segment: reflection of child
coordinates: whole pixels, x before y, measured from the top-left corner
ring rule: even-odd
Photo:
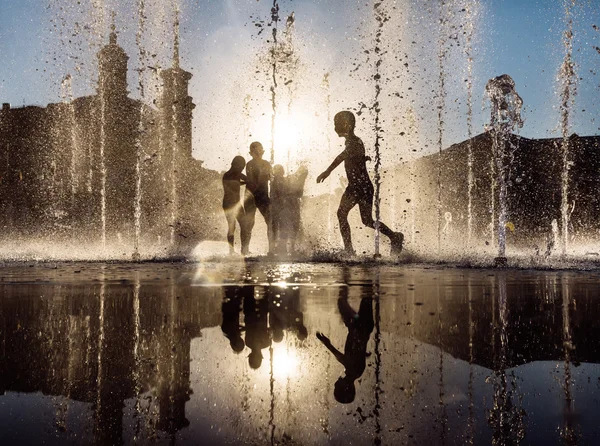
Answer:
[[[259,369],[263,360],[262,349],[269,347],[271,345],[270,334],[268,326],[268,296],[264,296],[258,299],[256,299],[254,294],[255,290],[253,286],[246,286],[243,305],[244,317],[246,332],[246,346],[251,350],[248,359],[250,368]]]
[[[286,330],[291,333],[294,333],[299,341],[304,341],[308,335],[308,331],[303,321],[303,314],[300,303],[300,290],[295,287],[288,287],[277,289],[275,296],[280,295],[273,300],[269,320],[274,342],[281,342],[284,336],[283,332]]]
[[[229,340],[232,350],[236,353],[240,353],[245,348],[245,343],[241,335],[244,328],[240,324],[239,317],[242,307],[241,297],[238,293],[240,289],[239,287],[225,287],[225,294],[222,306],[222,318],[223,318],[221,327],[224,334]]]
[[[240,156],[236,156],[232,161],[230,169],[224,174],[222,179],[224,192],[223,202],[222,204],[228,224],[227,238],[230,254],[234,253],[234,241],[235,225],[236,219],[240,227],[240,236],[242,247],[245,243],[247,238],[247,226],[245,220],[245,212],[241,202],[240,188],[242,184],[246,184],[246,177],[242,172],[246,164],[244,158]]]
[[[348,333],[343,354],[333,346],[328,338],[320,332],[316,333],[317,338],[333,353],[336,358],[345,368],[345,376],[340,377],[335,383],[334,394],[337,401],[341,403],[351,403],[355,397],[355,388],[354,381],[361,377],[366,367],[367,347],[370,335],[374,328],[372,302],[372,298],[364,298],[361,300],[359,312],[357,313],[351,308],[346,297],[340,297],[338,300],[338,307],[344,323],[348,329]]]

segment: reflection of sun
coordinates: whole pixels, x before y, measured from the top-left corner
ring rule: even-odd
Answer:
[[[273,371],[275,379],[283,379],[297,375],[299,370],[299,362],[295,350],[290,350],[288,346],[276,344],[273,351]]]

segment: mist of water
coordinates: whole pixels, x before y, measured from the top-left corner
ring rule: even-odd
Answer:
[[[136,45],[138,49],[138,88],[140,99],[140,105],[137,132],[135,143],[136,157],[135,176],[134,219],[134,246],[133,259],[140,259],[139,247],[140,249],[141,223],[141,217],[142,211],[141,207],[142,193],[142,174],[141,169],[143,152],[142,141],[142,137],[144,133],[144,101],[145,97],[144,76],[146,61],[146,51],[142,43],[142,40],[145,29],[145,21],[146,13],[144,0],[138,0],[138,30],[136,34]]]
[[[440,158],[443,150],[444,136],[444,113],[446,106],[446,75],[447,66],[446,68],[448,29],[452,13],[448,6],[447,0],[441,0],[440,11],[438,45],[438,67],[439,73],[438,77],[437,110],[437,136],[438,151]],[[437,249],[439,254],[441,248],[442,224],[442,180],[441,165],[438,160],[437,177]]]
[[[499,208],[497,228],[498,240],[498,257],[504,258],[506,247],[506,231],[508,204],[507,189],[508,177],[511,167],[512,155],[515,149],[511,136],[513,131],[522,126],[521,111],[523,101],[516,91],[514,82],[510,76],[505,74],[489,80],[486,86],[486,93],[491,103],[491,119],[488,129],[492,132],[493,146],[493,155],[496,171],[496,179],[499,189]]]
[[[375,248],[375,256],[380,256],[380,233],[381,211],[380,206],[381,176],[380,172],[381,166],[381,147],[383,130],[380,113],[381,112],[380,97],[382,89],[381,75],[381,66],[383,61],[382,36],[385,24],[389,19],[386,12],[383,7],[383,1],[377,1],[374,5],[374,12],[377,25],[374,44],[375,64],[374,77],[373,75],[375,90],[374,102],[372,107],[375,115],[375,118],[373,127],[375,139],[374,194],[375,216],[375,236],[374,240]]]
[[[271,20],[272,34],[271,63],[271,76],[272,84],[270,88],[272,113],[271,120],[271,138],[270,163],[273,164],[275,156],[275,139],[277,110],[277,64],[278,60],[277,55],[278,46],[277,35],[277,30],[279,19],[279,7],[278,0],[273,0],[273,4],[271,10]]]

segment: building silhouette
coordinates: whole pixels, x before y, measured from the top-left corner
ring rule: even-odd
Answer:
[[[472,154],[471,221],[473,239],[491,241],[496,237],[499,203],[499,191],[493,148],[492,133],[488,131],[434,154],[395,166],[384,173],[382,183],[382,198],[386,204],[385,210],[395,209],[397,223],[407,234],[414,221],[417,241],[436,240],[440,230],[446,242],[466,242],[469,216],[469,183],[468,178],[469,149]],[[561,222],[562,173],[562,138],[532,139],[512,134],[509,142],[514,148],[508,176],[508,219],[515,231],[509,231],[510,241],[523,245],[543,244],[552,233],[552,221]],[[570,163],[568,193],[570,233],[578,240],[597,237],[600,228],[600,199],[597,192],[600,188],[600,136],[580,136],[573,134],[568,140]]]
[[[152,242],[159,240],[190,243],[213,235],[205,229],[215,227],[206,219],[218,210],[218,198],[203,196],[202,191],[213,190],[219,179],[218,173],[201,167],[203,162],[192,157],[192,112],[195,106],[188,92],[188,83],[193,75],[179,67],[179,55],[175,54],[172,67],[161,71],[162,87],[156,108],[129,97],[127,89],[128,56],[117,42],[117,35],[113,27],[108,43],[97,54],[99,69],[97,91],[93,95],[76,98],[69,102],[14,108],[4,103],[0,115],[0,225],[6,237],[81,237],[88,241],[100,240],[103,232],[108,243],[132,239],[135,231],[136,191],[138,156],[141,188],[141,239]]]

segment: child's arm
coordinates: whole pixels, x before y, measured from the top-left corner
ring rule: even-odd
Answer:
[[[247,184],[247,178],[244,174],[240,174],[240,184],[245,185]]]
[[[317,177],[317,183],[320,183],[324,181],[336,167],[344,161],[346,156],[346,151],[344,150],[343,152],[338,155],[327,169]]]
[[[328,337],[317,331],[316,336],[332,353],[333,353],[336,358],[341,364],[345,366],[344,357],[344,355],[338,350],[334,347],[332,345]]]

